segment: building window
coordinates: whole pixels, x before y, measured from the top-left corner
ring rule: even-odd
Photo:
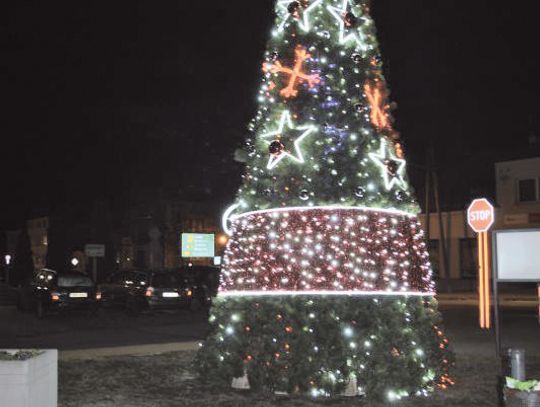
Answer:
[[[473,279],[477,278],[478,261],[478,257],[477,238],[461,238],[460,241],[459,251],[460,259],[460,267],[461,277],[467,279]]]
[[[538,179],[531,178],[527,179],[518,180],[518,189],[517,194],[518,202],[534,202],[539,200]]]
[[[136,255],[135,262],[134,266],[139,268],[144,269],[146,266],[146,252],[143,250],[137,250]]]

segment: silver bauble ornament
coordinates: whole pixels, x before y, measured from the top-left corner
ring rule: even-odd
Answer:
[[[365,196],[366,191],[364,187],[360,186],[358,186],[355,190],[355,195],[359,198],[364,198]]]

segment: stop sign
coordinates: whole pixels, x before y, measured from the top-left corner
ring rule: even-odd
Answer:
[[[486,232],[492,225],[494,221],[494,209],[490,202],[486,198],[474,199],[468,208],[467,213],[467,218],[469,226],[477,233]]]

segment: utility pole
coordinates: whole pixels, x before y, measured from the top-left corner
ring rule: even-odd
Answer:
[[[425,188],[425,209],[426,219],[425,223],[426,235],[426,240],[429,245],[430,237],[430,189],[431,167],[430,156],[428,152],[426,155]]]
[[[438,175],[434,165],[435,157],[434,145],[430,143],[426,156],[425,194],[426,228],[426,238],[429,245],[430,235],[430,222],[431,196],[433,195],[438,221],[440,246],[439,251],[441,255],[441,259],[439,262],[440,278],[444,278],[446,281],[447,289],[450,293],[451,289],[449,283],[449,268],[447,251],[446,238],[442,217],[440,203]]]

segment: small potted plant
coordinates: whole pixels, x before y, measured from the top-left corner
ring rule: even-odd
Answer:
[[[540,382],[536,380],[522,381],[510,377],[506,377],[506,385],[504,391],[505,407],[540,407]]]
[[[48,407],[57,407],[57,361],[58,355],[57,350],[24,350],[0,349],[0,397],[2,406],[6,406],[29,407],[33,406]]]

